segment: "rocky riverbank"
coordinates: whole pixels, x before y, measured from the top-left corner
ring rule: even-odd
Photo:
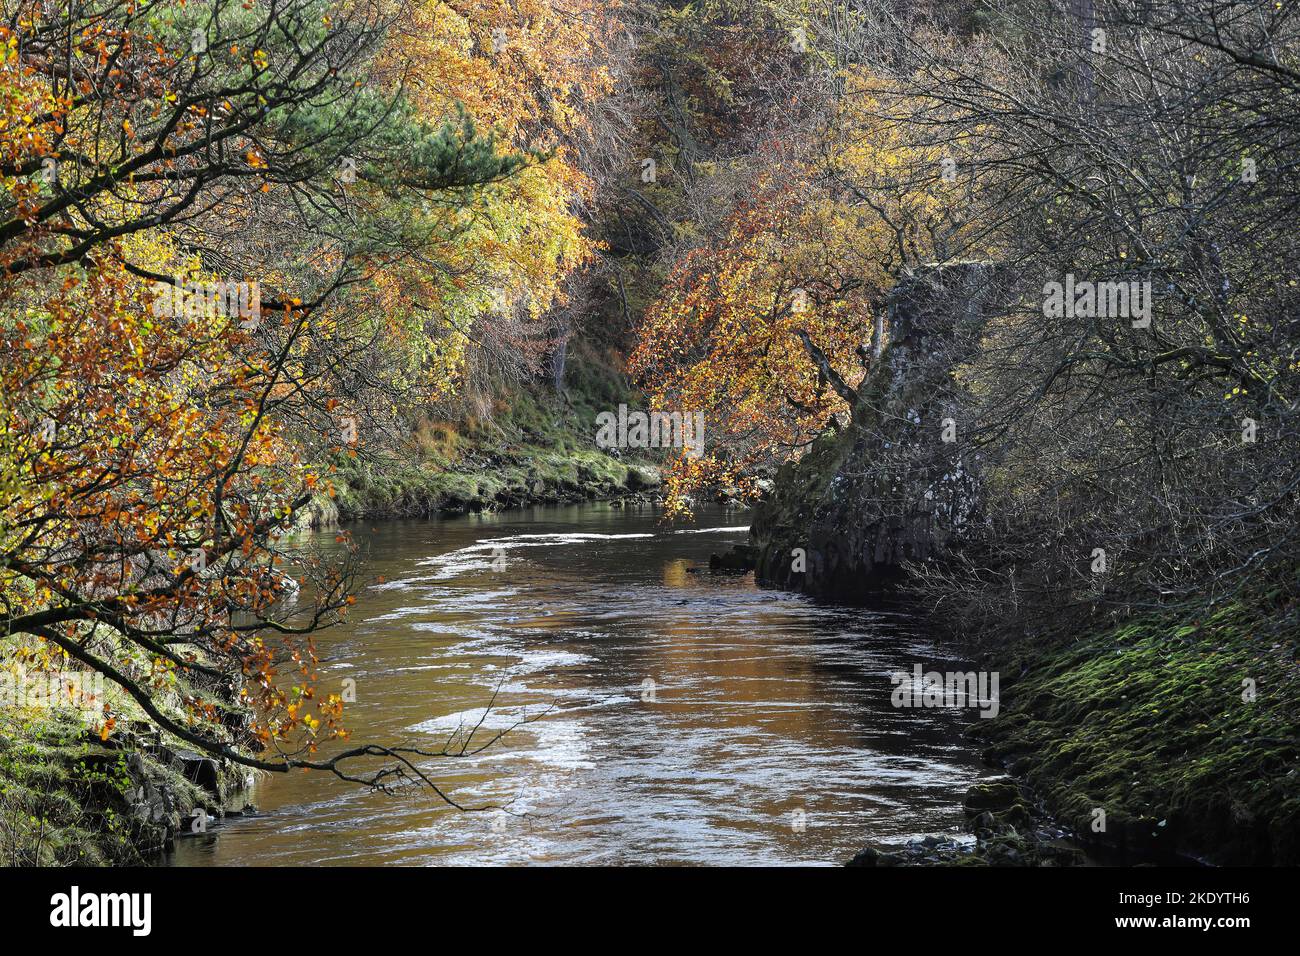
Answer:
[[[991,765],[1005,768],[1021,788],[1021,798],[998,808],[977,806],[987,794],[972,792],[971,841],[927,840],[906,849],[873,848],[855,861],[864,866],[915,862],[1068,863],[1073,857],[1060,851],[1061,834],[1122,863],[1197,859],[1225,865],[1300,863],[1300,701],[1294,692],[1300,663],[1300,609],[1292,586],[1223,601],[1186,601],[1162,610],[1119,609],[1067,632],[1049,622],[1029,633],[986,633],[971,650],[981,669],[1000,673],[1000,713],[971,728]],[[918,272],[902,281],[890,301],[891,341],[857,390],[851,421],[827,432],[803,458],[782,468],[771,496],[756,509],[749,545],[726,560],[753,565],[760,581],[843,603],[871,603],[908,585],[916,567],[940,568],[963,550],[965,530],[981,521],[981,456],[944,442],[939,427],[954,411],[933,397],[978,335],[984,299],[997,276],[975,263]],[[941,632],[953,622],[932,614],[932,625]],[[945,403],[961,398],[948,388]]]
[[[179,840],[199,834],[228,815],[247,811],[251,778],[243,768],[200,755],[166,739],[143,721],[104,737],[89,731],[75,713],[57,709],[6,714],[0,720],[0,866],[75,866],[138,865],[149,862]]]
[[[339,456],[329,477],[335,487],[335,496],[318,495],[310,510],[309,522],[318,528],[339,521],[444,515],[601,500],[657,501],[661,495],[660,459],[645,450],[596,447],[596,418],[600,411],[636,400],[620,377],[592,363],[573,363],[570,384],[563,396],[542,388],[522,388],[501,399],[491,418],[464,415],[454,421],[425,421],[416,426],[400,450],[384,452],[362,446],[357,454]]]
[[[981,263],[965,263],[919,271],[900,282],[889,300],[890,340],[872,362],[870,373],[857,387],[848,422],[838,422],[817,440],[806,455],[781,467],[768,500],[755,514],[751,543],[757,551],[756,564],[759,580],[841,602],[862,603],[899,584],[908,561],[926,561],[960,545],[963,527],[978,517],[979,459],[944,433],[952,424],[952,372],[976,345],[985,320],[982,302],[997,295],[998,271]]]

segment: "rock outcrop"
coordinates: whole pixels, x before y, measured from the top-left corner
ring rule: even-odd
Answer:
[[[962,389],[953,372],[977,347],[992,304],[1002,300],[999,268],[981,262],[929,266],[904,275],[889,297],[887,338],[851,403],[851,422],[820,437],[808,454],[779,471],[772,495],[756,509],[750,540],[758,552],[757,572],[760,582],[843,601],[860,601],[899,582],[905,562],[938,559],[959,543],[963,527],[979,519],[979,455],[972,437],[963,433]]]

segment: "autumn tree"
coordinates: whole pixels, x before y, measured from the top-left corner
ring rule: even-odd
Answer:
[[[558,216],[573,182],[538,172],[560,148],[523,121],[513,127],[461,88],[441,88],[435,57],[486,58],[487,25],[445,4],[285,2],[34,4],[7,3],[0,41],[4,120],[0,140],[0,425],[0,631],[22,664],[99,671],[115,689],[96,720],[101,736],[113,735],[123,717],[138,714],[201,751],[266,771],[308,766],[381,787],[408,777],[434,785],[416,762],[434,752],[366,744],[318,755],[320,744],[342,734],[340,698],[317,689],[313,632],[338,620],[352,600],[357,564],[288,548],[283,538],[315,496],[330,493],[330,460],[353,452],[407,395],[446,385],[448,335],[423,319],[430,302],[483,295],[463,282],[466,257],[501,258],[489,279],[512,274],[522,286],[539,277],[543,259],[562,266],[580,255],[577,239],[545,240],[537,217]],[[418,15],[432,17],[450,41],[435,53],[412,49],[400,30]],[[351,762],[381,757],[379,768],[353,773]]]
[[[746,161],[747,180],[735,188],[743,196],[713,233],[682,253],[641,326],[629,369],[646,387],[655,405],[703,412],[710,453],[702,458],[677,457],[670,478],[670,511],[685,510],[690,494],[729,483],[752,494],[754,476],[800,454],[824,429],[849,422],[856,386],[883,345],[884,298],[898,273],[905,267],[934,258],[937,249],[962,237],[968,223],[952,213],[939,148],[907,139],[902,132],[912,118],[872,92],[886,84],[865,69],[836,69],[830,57],[810,56],[810,66],[786,95],[815,105],[783,113]]]

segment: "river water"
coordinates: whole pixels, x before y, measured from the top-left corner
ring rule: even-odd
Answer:
[[[346,720],[356,742],[404,743],[438,751],[452,734],[480,725],[473,745],[517,724],[504,738],[477,755],[424,761],[431,776],[463,806],[502,805],[506,811],[458,812],[423,790],[386,796],[318,773],[272,774],[255,784],[257,811],[183,840],[167,862],[177,865],[478,864],[840,864],[868,843],[900,843],[918,835],[959,830],[963,792],[986,771],[960,733],[968,717],[950,710],[896,709],[890,704],[890,673],[920,663],[943,670],[946,657],[906,615],[819,605],[798,595],[757,588],[751,578],[690,573],[714,552],[744,540],[746,513],[703,508],[691,524],[665,527],[656,512],[594,504],[425,521],[396,521],[353,527],[380,582],[361,592],[348,624],[320,635],[322,689],[337,692],[356,687]]]

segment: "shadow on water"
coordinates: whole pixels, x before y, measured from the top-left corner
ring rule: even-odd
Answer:
[[[796,595],[757,588],[751,578],[689,573],[745,534],[745,513],[703,508],[690,526],[663,526],[657,512],[595,504],[426,521],[392,521],[352,528],[370,555],[369,571],[384,579],[361,594],[348,624],[320,635],[322,690],[337,692],[354,680],[356,700],[346,711],[354,742],[405,743],[437,750],[456,729],[482,721],[487,734],[552,709],[477,756],[427,761],[430,774],[465,804],[509,804],[510,814],[455,812],[426,791],[384,796],[320,774],[300,773],[260,780],[254,799],[260,811],[182,841],[167,862],[178,865],[577,863],[738,864],[841,863],[867,842],[895,842],[961,827],[963,792],[987,771],[959,733],[970,716],[952,711],[894,709],[890,672],[945,663],[943,653],[904,613],[823,606]],[[495,691],[496,707],[482,714]]]

